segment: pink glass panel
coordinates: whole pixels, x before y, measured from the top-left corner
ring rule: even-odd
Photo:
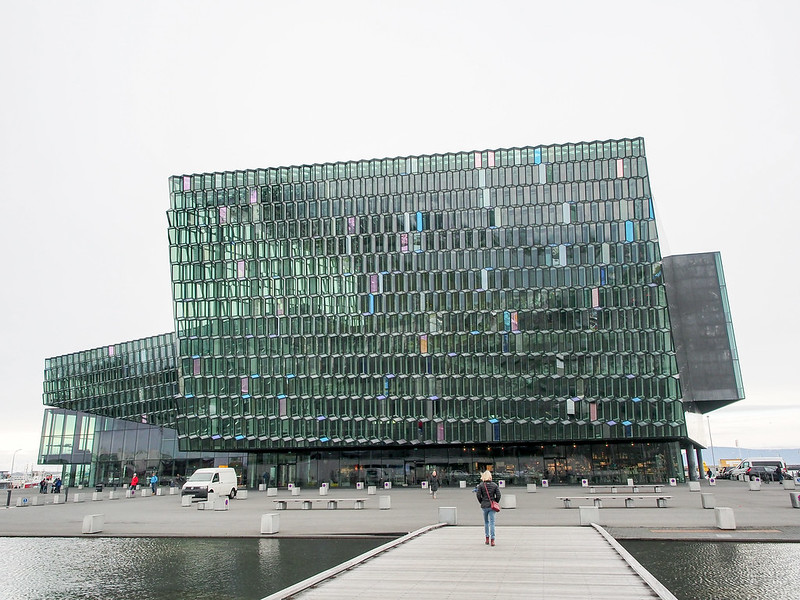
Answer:
[[[593,308],[596,308],[600,306],[599,295],[599,288],[592,288],[592,304]]]
[[[192,189],[191,188],[191,177],[189,176],[184,176],[183,179],[183,189],[184,191]]]
[[[374,275],[370,275],[370,292],[377,292],[378,290],[378,275],[376,274],[372,274]]]
[[[348,234],[354,234],[355,232],[355,217],[350,216],[352,217],[348,217]]]
[[[219,219],[220,223],[226,223],[227,221],[227,207],[224,206],[219,208]]]
[[[248,393],[249,387],[249,378],[247,377],[242,377],[241,380],[241,390],[242,394],[244,394]]]
[[[616,164],[617,162],[617,177],[623,177],[623,159],[617,159]]]
[[[277,315],[283,315],[284,313],[283,303],[283,299],[280,297],[277,301]]]
[[[589,404],[590,410],[590,420],[594,420],[593,421],[597,419],[597,408],[596,403],[592,402]]]
[[[115,354],[115,347],[113,346],[109,346],[108,349],[108,356],[113,357]]]
[[[254,188],[250,190],[250,203],[253,204],[257,203],[258,199],[258,190]]]
[[[286,398],[283,398],[279,399],[279,416],[286,416],[287,413]]]
[[[444,441],[444,423],[437,423],[437,441]]]
[[[400,236],[401,250],[403,252],[408,252],[408,234],[403,232]]]
[[[245,276],[245,262],[244,260],[241,260],[237,261],[237,274],[239,279],[243,279]]]
[[[201,371],[201,362],[200,358],[194,358],[193,361],[193,375],[200,375]]]
[[[518,326],[518,315],[517,311],[511,311],[511,332],[515,332],[519,331]]]
[[[477,168],[481,168],[482,165],[481,156],[480,152],[475,152],[474,155],[474,167]]]
[[[494,151],[489,151],[487,156],[488,160],[488,167],[494,167],[495,165],[495,155]]]

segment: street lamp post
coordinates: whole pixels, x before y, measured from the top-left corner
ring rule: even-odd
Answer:
[[[714,464],[715,472],[717,465],[714,450],[713,441],[711,433],[710,420],[710,416],[706,415],[710,446],[712,454],[712,460]]]
[[[12,456],[12,460],[11,467],[9,474],[9,480],[13,477],[16,454],[22,450],[23,449],[18,449],[16,450],[15,450]],[[11,487],[13,487],[13,481],[12,479]]]

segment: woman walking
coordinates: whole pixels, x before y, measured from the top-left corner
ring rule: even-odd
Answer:
[[[495,546],[495,512],[491,506],[492,500],[499,502],[501,495],[499,486],[492,481],[492,473],[487,469],[481,476],[481,482],[477,487],[477,499],[483,511],[485,530],[485,544]]]

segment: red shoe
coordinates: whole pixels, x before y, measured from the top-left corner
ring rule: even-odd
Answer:
[[[490,538],[487,536],[485,539],[485,544],[488,545],[490,544]]]
[[[495,540],[493,539],[491,539],[491,546],[495,546]]]

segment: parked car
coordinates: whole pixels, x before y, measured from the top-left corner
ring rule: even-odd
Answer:
[[[745,475],[748,479],[752,481],[758,478],[763,481],[777,481],[776,468],[780,468],[780,467],[753,466],[748,468]],[[781,469],[781,474],[782,478],[788,477],[785,472]]]
[[[749,469],[753,467],[766,467],[770,470],[774,471],[776,467],[780,467],[784,473],[786,470],[786,465],[781,457],[754,457],[752,458],[744,459],[735,467],[731,471],[731,479],[738,479],[740,475],[746,475]]]

